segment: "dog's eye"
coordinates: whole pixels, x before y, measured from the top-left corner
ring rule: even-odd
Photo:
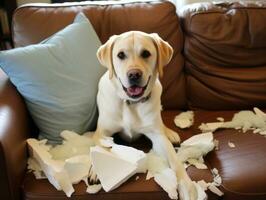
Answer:
[[[147,50],[143,50],[141,53],[141,57],[143,58],[147,58],[151,56],[151,53]]]
[[[125,53],[122,51],[118,53],[117,56],[119,59],[124,60],[126,57]]]

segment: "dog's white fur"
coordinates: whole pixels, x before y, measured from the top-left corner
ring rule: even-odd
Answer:
[[[158,73],[161,77],[163,73],[163,67],[168,64],[171,59],[173,53],[173,49],[168,43],[164,41],[156,33],[150,34],[137,31],[133,31],[113,36],[103,45],[98,49],[97,56],[102,65],[107,67],[108,71],[101,78],[99,84],[99,89],[97,97],[97,101],[99,112],[99,117],[97,127],[94,138],[98,145],[101,145],[100,139],[111,136],[115,133],[120,133],[123,138],[130,140],[137,138],[142,133],[151,140],[153,145],[153,150],[160,155],[168,160],[170,167],[176,172],[179,188],[179,194],[181,199],[192,200],[197,199],[197,195],[195,187],[190,178],[189,178],[183,165],[177,158],[174,148],[171,142],[176,143],[180,140],[178,134],[166,127],[163,123],[161,116],[161,99],[162,87],[158,78]],[[130,86],[127,75],[127,72],[132,69],[139,69],[142,73],[141,87],[148,83],[147,87],[143,95],[137,99],[129,97],[123,89],[122,84],[126,87]],[[140,57],[141,53],[144,49],[150,52],[150,56],[147,58]],[[122,60],[116,55],[122,51],[126,54],[126,59]],[[141,99],[148,96],[150,94],[150,98],[146,102],[141,102]],[[127,101],[136,102],[128,105]]]

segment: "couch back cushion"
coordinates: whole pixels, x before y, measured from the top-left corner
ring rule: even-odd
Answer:
[[[187,89],[188,93],[189,107],[193,108],[212,109],[245,109],[253,106],[266,107],[266,2],[246,3],[226,3],[214,4],[208,3],[194,4],[193,6],[185,7],[181,12],[181,20],[185,37],[184,53],[185,61],[185,69],[187,76]]]
[[[21,7],[17,9],[13,17],[13,35],[14,43],[16,47],[37,43],[52,35],[72,22],[76,14],[81,11],[89,18],[102,43],[106,42],[109,37],[114,34],[118,34],[132,30],[137,30],[149,33],[156,32],[174,48],[174,55],[172,60],[164,70],[164,76],[161,80],[164,88],[162,98],[162,103],[165,109],[173,108],[180,109],[186,108],[185,79],[183,71],[183,57],[180,52],[183,48],[183,38],[178,19],[174,5],[166,1],[155,1],[123,2],[110,2],[96,3],[92,2],[55,4],[33,4]]]

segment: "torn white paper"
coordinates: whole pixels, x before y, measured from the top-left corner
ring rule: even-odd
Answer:
[[[224,122],[224,118],[220,117],[217,117],[216,119],[221,122]]]
[[[136,163],[132,163],[126,160],[120,158],[116,156],[110,152],[98,146],[94,146],[96,147],[91,147],[91,154],[90,152],[93,167],[96,173],[100,180],[101,184],[106,192],[110,191],[118,187],[136,173],[138,168]]]
[[[53,159],[58,160],[65,160],[74,156],[79,155],[88,155],[90,150],[90,147],[94,145],[93,140],[90,138],[86,136],[83,136],[71,131],[66,131],[68,130],[61,132],[60,136],[64,139],[62,144],[60,145],[58,145],[50,149],[50,151],[49,151],[52,156]]]
[[[175,172],[171,169],[170,168],[166,168],[159,173],[155,173],[154,178],[155,182],[159,184],[168,194],[169,198],[174,199],[178,199],[177,188],[177,181]]]
[[[208,152],[212,151],[214,147],[213,135],[210,131],[209,133],[200,134],[193,136],[187,140],[183,142],[178,150],[177,155],[180,160],[185,163],[187,161],[190,159],[194,159],[199,161],[197,162],[193,161],[191,162],[198,163],[203,163],[203,161],[202,156],[206,155]]]
[[[111,152],[118,157],[132,163],[133,164],[137,165],[137,173],[142,173],[146,172],[147,169],[146,164],[146,155],[144,152],[131,147],[120,145],[114,144],[111,149],[110,152]]]
[[[213,132],[222,127],[224,123],[225,122],[213,122],[209,123],[202,123],[199,127],[199,128],[203,133],[206,132]]]
[[[212,192],[219,196],[225,195],[224,194],[221,190],[220,191],[218,187],[222,184],[222,180],[219,174],[217,169],[215,168],[214,167],[211,171],[214,178],[213,177],[213,182],[209,183],[207,183],[203,180],[198,181],[197,183],[205,192],[208,189]]]
[[[45,143],[40,143],[38,140],[34,139],[28,139],[27,141],[31,155],[38,163],[51,184],[58,190],[63,190],[69,198],[74,191],[71,181],[65,169],[64,168],[64,161],[57,160],[53,160],[51,154],[48,152],[49,148],[48,149],[46,145],[45,147]]]
[[[188,112],[183,112],[176,116],[174,120],[175,125],[180,128],[185,129],[183,128],[188,128],[193,125],[194,121],[194,115],[193,111],[186,111]]]
[[[98,193],[101,189],[102,188],[101,184],[97,184],[93,185],[88,185],[87,188],[86,192],[90,194],[94,194]]]
[[[234,143],[229,141],[228,144],[229,147],[231,148],[235,148],[236,147]]]

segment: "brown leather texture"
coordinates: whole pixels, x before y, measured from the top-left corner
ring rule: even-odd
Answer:
[[[28,112],[25,105],[23,100],[15,88],[7,78],[0,69],[0,199],[2,200],[18,199],[20,195],[20,186],[24,177],[27,159],[27,155],[26,140],[29,136]]]
[[[14,43],[16,47],[37,43],[57,32],[72,22],[77,13],[82,11],[90,20],[102,43],[106,42],[110,36],[133,30],[143,31],[149,33],[156,32],[174,48],[174,55],[170,63],[164,69],[164,76],[162,80],[163,89],[162,102],[165,109],[182,109],[186,108],[185,78],[183,72],[183,56],[180,54],[183,47],[183,36],[180,28],[178,16],[176,14],[175,6],[171,3],[166,1],[162,2],[156,1],[150,2],[146,2],[124,3],[119,2],[115,3],[104,3],[100,5],[93,2],[66,4],[60,7],[55,5],[39,6],[27,6],[17,9],[13,17],[13,35]]]
[[[197,4],[184,8],[181,12],[181,19],[185,37],[184,51],[185,61],[185,68],[187,81],[186,90],[188,92],[189,108],[199,108],[212,110],[231,109],[243,109],[252,107],[254,105],[261,107],[266,107],[266,25],[265,21],[266,17],[266,5],[265,1],[250,3],[244,2],[236,3],[223,3],[217,4],[205,3]]]

